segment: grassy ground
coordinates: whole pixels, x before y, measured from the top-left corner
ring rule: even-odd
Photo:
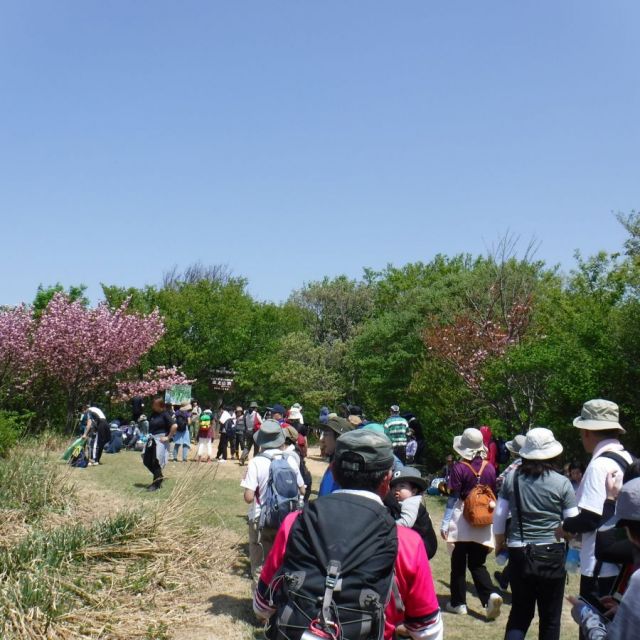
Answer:
[[[116,455],[105,455],[101,467],[73,471],[81,486],[100,500],[144,507],[164,502],[174,485],[184,476],[195,476],[198,495],[198,524],[221,526],[244,548],[246,537],[246,506],[242,499],[239,483],[245,468],[232,461],[223,464],[169,463],[166,472],[168,479],[161,492],[148,494],[144,489],[151,476],[142,465],[139,453],[122,452]],[[193,585],[193,597],[197,611],[192,622],[179,628],[172,627],[170,613],[166,618],[170,636],[179,640],[197,640],[207,638],[248,638],[261,636],[253,624],[250,603],[250,590],[247,576],[248,564],[243,558],[233,564],[231,569],[214,577],[211,586]],[[470,582],[468,601],[470,613],[467,617],[444,613],[445,639],[457,639],[492,640],[503,637],[509,610],[509,593],[505,594],[505,604],[501,618],[488,624],[481,616],[482,608]],[[448,599],[449,559],[445,543],[440,539],[440,548],[432,563],[435,586],[442,607]],[[427,504],[437,531],[443,511],[443,501],[437,498],[428,497]],[[569,608],[564,606],[562,640],[576,637],[577,629],[570,617]],[[319,478],[325,466],[312,452],[309,464],[317,488]],[[572,576],[566,593],[577,593],[577,579]],[[537,638],[537,624],[533,624],[527,637]],[[498,568],[490,555],[488,566],[490,573]],[[211,540],[211,553],[216,554],[216,540]]]

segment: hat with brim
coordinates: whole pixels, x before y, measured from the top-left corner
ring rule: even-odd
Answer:
[[[190,411],[192,410],[192,406],[190,402],[183,402],[183,403],[179,405],[180,410],[185,411]]]
[[[301,410],[295,407],[292,407],[289,411],[288,418],[286,419],[292,420],[296,420],[300,421],[302,419],[302,415]]]
[[[249,405],[249,408],[252,409],[258,409],[258,403],[255,401],[251,401]]]
[[[524,445],[520,449],[519,454],[523,459],[530,460],[549,460],[555,458],[561,454],[563,450],[562,444],[556,440],[551,430],[541,427],[531,429],[527,434]]]
[[[390,486],[392,487],[399,482],[404,481],[416,486],[421,491],[425,491],[427,487],[427,482],[421,475],[419,470],[415,468],[407,466],[404,466],[403,468],[395,472],[390,482]]]
[[[454,451],[464,459],[471,460],[479,454],[486,454],[487,450],[484,444],[482,433],[477,428],[468,428],[464,430],[463,435],[454,437],[453,444]]]
[[[259,430],[254,433],[253,437],[256,444],[260,449],[272,449],[281,447],[285,442],[285,434],[282,428],[278,422],[274,420],[265,420],[262,424]]]
[[[295,443],[298,441],[299,433],[292,425],[288,425],[282,428],[285,435],[285,439],[288,439]]]
[[[514,439],[506,442],[505,445],[509,452],[515,455],[519,455],[521,449],[524,445],[526,440],[526,436],[522,435],[518,435],[514,437]]]
[[[632,525],[638,525],[640,521],[640,478],[635,478],[623,484],[616,502],[615,514],[618,519],[616,526],[620,528]]]
[[[388,438],[374,432],[359,429],[350,431],[337,438],[334,459],[332,465],[345,471],[358,472],[371,472],[391,470],[394,460],[391,443]]]
[[[338,437],[345,433],[353,430],[354,426],[346,419],[336,415],[330,416],[326,424],[327,425],[323,425],[323,430],[330,430],[334,432]]]
[[[573,426],[582,429],[595,431],[608,430],[617,430],[622,433],[626,433],[625,429],[619,424],[619,410],[618,405],[611,401],[600,399],[595,399],[584,403],[580,416],[574,419]]]

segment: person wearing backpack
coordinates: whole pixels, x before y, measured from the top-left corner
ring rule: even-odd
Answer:
[[[442,640],[443,626],[428,559],[420,536],[409,528],[397,526],[383,505],[382,498],[388,493],[394,459],[391,442],[385,436],[371,431],[351,430],[338,437],[332,467],[341,488],[306,505],[303,511],[288,515],[279,530],[260,577],[253,601],[254,611],[259,618],[269,621],[264,635],[271,640],[297,640],[310,638],[362,640],[392,639],[398,626],[402,625],[412,638],[426,640]]]
[[[581,415],[574,420],[574,427],[579,429],[583,446],[586,452],[593,455],[586,469],[576,495],[580,512],[577,516],[565,519],[558,531],[559,536],[571,537],[581,534],[582,540],[580,555],[580,595],[588,600],[596,600],[609,594],[618,574],[618,566],[611,563],[598,563],[595,555],[596,533],[602,521],[605,503],[607,499],[607,478],[609,474],[624,472],[633,459],[630,453],[625,450],[618,437],[626,432],[619,422],[619,409],[615,403],[602,399],[594,399],[585,403],[582,408]]]
[[[191,418],[192,405],[188,402],[181,404],[175,412],[175,421],[177,428],[173,441],[173,462],[178,462],[178,448],[182,445],[182,462],[187,462],[191,441],[191,437],[189,429],[189,425]]]
[[[246,503],[250,505],[248,516],[249,542],[249,555],[253,588],[257,583],[264,561],[273,543],[279,524],[278,520],[284,517],[286,509],[297,509],[300,497],[304,495],[305,487],[299,468],[298,458],[295,453],[286,452],[285,433],[277,421],[268,419],[264,421],[259,430],[253,435],[260,454],[250,459],[245,476],[239,485],[245,490],[243,496]],[[282,489],[282,485],[293,494],[284,502],[278,500],[278,488]],[[282,513],[274,513],[278,507]],[[287,468],[291,473],[287,478]]]
[[[600,615],[588,601],[572,597],[568,598],[573,606],[572,613],[573,618],[580,626],[581,635],[588,640],[636,640],[640,626],[640,571],[636,570],[629,577],[628,584],[616,609],[615,615],[611,623]],[[615,509],[616,527],[625,530],[627,537],[634,547],[636,554],[640,554],[640,478],[636,478],[624,483],[617,498]]]
[[[486,459],[487,451],[481,431],[472,427],[453,439],[453,449],[462,459],[453,465],[448,486],[449,497],[441,526],[441,537],[452,547],[450,584],[451,588],[451,598],[445,609],[450,613],[466,615],[466,571],[468,566],[480,601],[485,609],[486,618],[491,621],[499,616],[503,599],[494,589],[485,562],[488,554],[494,547],[492,524],[492,512],[495,508],[496,473],[494,465]]]
[[[577,515],[575,494],[568,479],[558,472],[558,459],[564,449],[549,429],[537,427],[530,430],[519,452],[522,462],[515,470],[505,476],[494,520],[494,532],[496,540],[496,554],[508,548],[512,597],[512,604],[505,635],[506,640],[523,640],[532,622],[537,604],[539,619],[539,639],[544,640],[559,640],[563,598],[566,579],[565,559],[566,555],[565,543],[557,541],[555,534],[559,523],[563,518]],[[510,513],[511,521],[505,541],[506,524]]]

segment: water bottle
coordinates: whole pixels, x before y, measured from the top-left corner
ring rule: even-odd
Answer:
[[[566,570],[568,573],[575,574],[579,573],[580,569],[580,550],[581,546],[580,542],[576,540],[570,541],[566,556],[565,565]]]
[[[505,565],[508,561],[508,552],[506,549],[502,549],[496,556],[496,564],[501,567]]]

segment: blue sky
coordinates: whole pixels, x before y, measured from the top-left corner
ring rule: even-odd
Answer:
[[[640,207],[640,91],[637,34],[640,6],[637,2],[440,2],[421,0],[394,2],[329,0],[284,2],[146,1],[4,1],[0,13],[0,210],[4,239],[0,260],[0,305],[31,299],[39,283],[87,284],[93,301],[100,299],[100,283],[140,286],[159,282],[164,269],[197,261],[228,264],[236,274],[246,276],[255,297],[280,301],[303,282],[341,273],[358,276],[363,268],[431,259],[436,253],[483,252],[508,230],[527,240],[535,236],[541,243],[538,256],[570,269],[575,251],[619,250],[625,235],[611,213]]]

